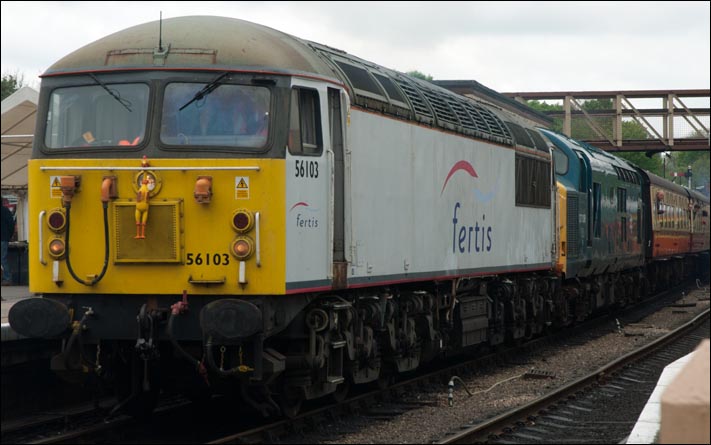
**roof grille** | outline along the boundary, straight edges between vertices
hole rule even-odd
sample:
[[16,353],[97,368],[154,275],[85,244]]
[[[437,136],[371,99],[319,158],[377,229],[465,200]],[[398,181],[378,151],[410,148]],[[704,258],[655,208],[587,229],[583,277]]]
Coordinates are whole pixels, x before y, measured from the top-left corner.
[[416,114],[427,117],[431,120],[433,117],[432,113],[424,99],[415,87],[412,86],[409,82],[404,80],[399,77],[392,78],[400,87],[411,103]]
[[529,135],[532,139],[534,143],[536,149],[540,151],[547,152],[549,151],[549,149],[543,138],[537,130],[527,129],[526,130]]
[[497,116],[487,109],[475,103],[474,105],[486,121],[490,128],[491,134],[508,139],[513,139],[511,134],[504,123]]
[[482,116],[478,110],[472,103],[468,102],[463,102],[462,106],[463,105],[469,113],[472,118],[476,124],[478,130],[486,134],[493,134],[487,122]]
[[507,126],[511,131],[513,133],[516,144],[519,145],[531,148],[535,147],[533,140],[523,127],[519,125],[512,122],[506,122]]
[[481,131],[477,124],[467,111],[463,104],[451,98],[446,98],[447,103],[456,114],[457,117],[462,126],[465,128],[476,131]]
[[445,100],[437,95],[435,92],[422,88],[420,88],[421,93],[426,97],[433,109],[436,117],[439,122],[445,122],[456,127],[459,123],[458,119]]

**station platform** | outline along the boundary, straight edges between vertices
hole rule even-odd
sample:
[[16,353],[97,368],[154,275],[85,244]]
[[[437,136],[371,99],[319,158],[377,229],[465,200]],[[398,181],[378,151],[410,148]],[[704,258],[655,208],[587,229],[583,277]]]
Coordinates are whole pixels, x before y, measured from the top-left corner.
[[[681,382],[686,382],[688,378],[688,369],[685,371],[686,377],[680,374],[683,369],[691,362],[695,354],[705,354],[701,350],[704,346],[700,346],[697,350],[682,357],[666,366],[659,378],[654,391],[650,396],[633,429],[630,435],[624,443],[629,444],[653,444],[660,443],[659,437],[661,428],[662,416],[662,395],[675,380],[679,378]],[[708,428],[708,406],[706,409],[706,428]],[[708,339],[706,342],[706,356],[708,356]],[[703,424],[698,426],[703,429]],[[706,436],[708,439],[708,431]]]
[[660,430],[661,422],[661,398],[662,394],[667,387],[674,379],[683,367],[689,360],[693,352],[666,366],[660,377],[654,390],[646,404],[626,442],[628,444],[651,444],[658,443],[658,434]]

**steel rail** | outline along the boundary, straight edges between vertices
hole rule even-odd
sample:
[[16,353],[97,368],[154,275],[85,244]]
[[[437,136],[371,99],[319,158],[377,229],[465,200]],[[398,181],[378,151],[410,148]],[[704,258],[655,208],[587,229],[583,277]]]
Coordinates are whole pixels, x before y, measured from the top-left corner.
[[547,407],[555,403],[579,392],[584,388],[596,383],[602,383],[614,372],[640,359],[658,349],[678,339],[707,319],[711,311],[707,309],[690,321],[661,337],[629,353],[583,377],[527,404],[499,415],[483,423],[461,430],[438,442],[440,444],[466,444],[484,441],[490,436],[504,433],[522,419],[528,419]]

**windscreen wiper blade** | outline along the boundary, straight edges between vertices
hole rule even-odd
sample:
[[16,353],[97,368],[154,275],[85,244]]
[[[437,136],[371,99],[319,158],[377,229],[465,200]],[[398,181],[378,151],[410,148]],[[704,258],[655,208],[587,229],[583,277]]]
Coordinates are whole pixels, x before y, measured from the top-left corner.
[[180,107],[178,111],[181,111],[188,106],[194,102],[203,98],[209,94],[221,85],[221,80],[230,73],[228,72],[224,72],[204,87],[194,95],[192,99]]
[[92,73],[87,73],[92,79],[112,96],[116,100],[120,103],[130,112],[132,112],[130,106],[132,105],[131,102],[126,99],[121,98],[119,94],[111,89],[105,84],[101,81]]

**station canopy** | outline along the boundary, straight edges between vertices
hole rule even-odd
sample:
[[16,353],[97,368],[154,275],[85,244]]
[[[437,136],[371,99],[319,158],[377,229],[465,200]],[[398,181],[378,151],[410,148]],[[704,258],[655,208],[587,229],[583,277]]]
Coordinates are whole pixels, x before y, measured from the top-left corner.
[[28,176],[27,164],[30,159],[37,111],[38,91],[30,87],[24,86],[1,102],[2,115],[1,119],[2,141],[2,168],[1,185],[3,190],[27,190]]

